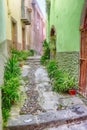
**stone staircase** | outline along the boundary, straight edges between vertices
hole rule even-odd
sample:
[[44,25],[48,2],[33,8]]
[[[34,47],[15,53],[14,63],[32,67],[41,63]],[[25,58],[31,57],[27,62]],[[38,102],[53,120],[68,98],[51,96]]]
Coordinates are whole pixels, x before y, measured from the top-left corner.
[[[77,124],[75,123],[79,121],[83,121],[87,120],[87,107],[83,105],[79,105],[77,106],[73,106],[73,107],[66,110],[53,111],[42,113],[38,115],[22,115],[16,116],[16,117],[12,119],[11,117],[8,121],[7,127],[3,130],[44,130],[49,128],[61,126],[61,125],[74,123]],[[63,130],[65,130],[64,128]],[[84,128],[83,130],[85,130]]]
[[28,66],[29,63],[33,64],[34,63],[36,65],[40,65],[40,56],[35,56],[33,57],[29,57],[26,59],[26,63]]
[[[39,96],[40,96],[38,101],[43,100],[43,102],[39,102],[40,105],[43,110],[44,107],[45,111],[40,111],[35,114],[27,113],[22,115],[18,115],[12,116],[10,117],[7,123],[7,126],[3,129],[6,130],[87,130],[87,106],[83,103],[81,99],[77,97],[69,96],[68,97],[57,95],[51,91],[49,83],[49,79],[44,77],[47,76],[47,74],[43,68],[40,68],[40,69],[35,72],[34,72],[37,80],[35,80],[36,84],[36,86],[35,90],[38,90]],[[30,67],[34,66],[36,67],[37,65],[41,67],[40,62],[40,57],[29,57],[26,61],[26,63],[28,67],[25,67],[24,71],[27,74],[23,73],[24,77],[25,76],[29,73],[27,68],[30,66]],[[67,105],[67,107],[62,109],[57,109],[58,105],[58,102],[60,106],[60,103],[60,102],[66,105]],[[57,96],[59,96],[59,98],[57,99]],[[59,102],[59,101],[56,100],[59,100],[61,101]],[[80,125],[77,124],[81,123],[80,124]],[[32,70],[34,71],[36,70]]]

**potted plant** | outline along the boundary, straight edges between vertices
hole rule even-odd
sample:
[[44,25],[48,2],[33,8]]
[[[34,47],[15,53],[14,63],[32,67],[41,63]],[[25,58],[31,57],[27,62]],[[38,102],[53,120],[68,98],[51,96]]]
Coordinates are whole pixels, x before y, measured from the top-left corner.
[[75,95],[76,93],[76,89],[75,78],[71,77],[70,77],[68,81],[68,87],[69,85],[68,93],[71,95]]
[[24,64],[24,61],[25,60],[21,59],[19,61],[19,65],[21,68]]
[[72,88],[68,90],[68,93],[71,95],[75,95],[76,93],[76,89]]

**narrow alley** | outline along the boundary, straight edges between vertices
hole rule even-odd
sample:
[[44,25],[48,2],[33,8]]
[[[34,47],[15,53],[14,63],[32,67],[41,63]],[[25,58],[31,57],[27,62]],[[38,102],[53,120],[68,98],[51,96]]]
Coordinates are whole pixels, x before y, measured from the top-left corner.
[[[66,130],[86,130],[87,128],[87,107],[80,97],[78,95],[74,96],[59,94],[55,92],[52,91],[52,88],[51,81],[48,77],[47,71],[46,70],[44,66],[40,65],[40,57],[36,56],[37,57],[31,57],[27,58],[27,60],[25,64],[27,64],[22,67],[22,73],[23,81],[22,79],[23,92],[27,93],[26,94],[26,99],[24,96],[24,103],[22,107],[17,110],[15,109],[15,105],[12,109],[11,113],[11,117],[9,118],[6,130],[61,130],[59,129]],[[20,113],[20,115],[17,114]]]
[[87,130],[87,0],[0,0],[0,130]]

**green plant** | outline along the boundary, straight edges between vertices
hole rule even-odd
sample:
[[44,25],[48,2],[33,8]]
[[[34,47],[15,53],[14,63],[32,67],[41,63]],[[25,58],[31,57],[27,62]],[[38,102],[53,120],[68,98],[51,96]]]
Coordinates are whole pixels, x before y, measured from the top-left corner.
[[19,67],[17,58],[15,54],[12,54],[10,58],[8,59],[6,65],[5,63],[4,78],[4,83],[2,87],[1,86],[2,92],[2,108],[3,122],[6,122],[9,116],[9,112],[11,108],[12,105],[17,101],[18,101],[19,97],[18,90],[20,83],[19,84],[20,78],[20,73],[21,75],[20,71],[20,67]]
[[33,56],[35,52],[34,50],[30,49],[28,52],[29,56]]
[[[9,116],[9,113],[8,113],[10,110],[12,105],[17,101],[18,101],[19,97],[18,92],[19,85],[19,81],[18,77],[13,78],[15,77],[13,77],[6,82],[5,83],[2,87],[2,108],[3,118],[5,122],[7,118],[5,118]],[[7,110],[7,114],[6,112]]]
[[45,39],[43,42],[43,57],[42,55],[40,62],[41,60],[41,64],[43,64],[47,63],[47,62],[50,58],[50,53],[49,44]]
[[20,70],[17,59],[15,55],[12,55],[11,58],[8,59],[6,64],[5,65],[4,78],[4,80],[8,80],[12,77],[15,77],[20,75]]
[[57,68],[56,61],[54,60],[50,60],[47,65],[46,67],[48,72],[49,77],[52,78],[53,78],[56,71],[58,67]]
[[9,110],[8,109],[3,107],[2,110],[3,121],[3,125],[4,127],[9,116]]
[[55,60],[49,60],[49,62],[48,62],[46,67],[48,72],[49,77],[52,79],[53,89],[54,91],[59,92],[67,92],[69,89],[74,87],[75,89],[77,87],[75,83],[75,78],[71,77],[67,72],[63,72],[65,71],[59,69]]
[[32,50],[22,50],[20,51],[12,48],[11,51],[12,55],[15,55],[18,61],[23,60],[27,60],[25,59],[29,56],[33,56],[34,54],[34,50],[30,49]]
[[54,88],[52,89],[58,92],[66,92],[71,88],[76,88],[77,87],[75,83],[73,76],[72,78],[66,71],[65,73],[61,71],[57,71],[54,76],[54,80],[53,84]]

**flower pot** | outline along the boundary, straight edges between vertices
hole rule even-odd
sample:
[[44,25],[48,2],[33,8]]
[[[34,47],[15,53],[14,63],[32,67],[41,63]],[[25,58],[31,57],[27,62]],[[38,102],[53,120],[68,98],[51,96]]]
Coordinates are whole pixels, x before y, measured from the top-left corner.
[[19,64],[20,68],[21,67],[24,65],[24,61],[20,61]]
[[76,94],[76,90],[74,89],[69,89],[68,92],[70,95],[75,95]]
[[21,63],[19,63],[19,66],[22,67],[24,65]]

